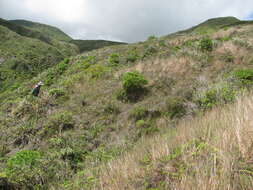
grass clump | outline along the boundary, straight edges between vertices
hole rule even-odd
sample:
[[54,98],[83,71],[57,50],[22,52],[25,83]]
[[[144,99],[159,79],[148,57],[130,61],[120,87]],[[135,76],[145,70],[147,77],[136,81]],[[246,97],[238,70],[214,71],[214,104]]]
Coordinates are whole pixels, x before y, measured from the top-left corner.
[[213,50],[213,43],[212,39],[208,38],[203,38],[200,42],[200,49],[203,51],[209,51],[209,52]]

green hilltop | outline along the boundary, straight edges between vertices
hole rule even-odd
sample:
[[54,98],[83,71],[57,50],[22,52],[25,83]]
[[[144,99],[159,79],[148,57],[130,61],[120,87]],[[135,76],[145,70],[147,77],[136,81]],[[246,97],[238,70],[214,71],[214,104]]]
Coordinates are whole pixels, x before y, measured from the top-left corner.
[[[41,65],[32,64],[34,69],[38,68],[37,74],[29,77],[29,80],[19,80],[13,76],[11,86],[5,85],[0,94],[0,163],[0,189],[64,189],[68,190],[93,189],[119,190],[123,189],[150,190],[181,189],[228,189],[235,190],[252,188],[252,131],[251,126],[253,74],[253,40],[253,22],[245,22],[231,17],[208,20],[194,28],[159,38],[151,35],[146,41],[132,44],[121,44],[94,49],[90,49],[78,41],[74,42],[80,50],[85,52],[68,56],[61,52],[61,47],[51,45],[40,40],[23,36],[4,26],[0,26],[0,61],[11,57],[0,65],[0,76],[24,67],[18,63],[12,64],[13,54],[25,60],[28,65],[32,63],[27,58],[31,54],[27,50],[35,45],[36,52],[32,60],[51,53],[55,62]],[[44,81],[39,97],[32,97],[31,92],[32,86],[40,81]],[[88,41],[92,47],[97,47],[92,41]],[[4,81],[10,79],[7,77],[0,80]]]
[[59,29],[55,27],[48,25],[43,24],[35,22],[33,22],[25,20],[11,20],[8,22],[14,23],[14,24],[29,28],[30,29],[34,31],[35,31],[45,34],[43,35],[47,35],[47,37],[56,39],[57,40],[64,41],[68,42],[72,40],[72,38],[63,32]]

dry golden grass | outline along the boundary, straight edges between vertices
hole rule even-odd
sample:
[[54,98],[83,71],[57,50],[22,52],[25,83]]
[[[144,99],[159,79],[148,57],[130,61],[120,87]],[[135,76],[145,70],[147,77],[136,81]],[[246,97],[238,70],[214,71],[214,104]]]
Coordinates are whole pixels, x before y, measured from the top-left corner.
[[[171,129],[169,133],[149,138],[143,138],[139,144],[130,152],[118,159],[111,162],[103,168],[99,180],[99,185],[98,189],[110,190],[135,189],[145,189],[143,181],[148,176],[149,182],[153,188],[158,187],[159,182],[164,182],[164,187],[159,189],[176,189],[180,190],[197,189],[208,189],[212,190],[225,189],[229,190],[244,189],[250,189],[253,185],[252,171],[253,171],[252,163],[253,133],[253,121],[252,117],[253,109],[253,97],[242,97],[233,105],[222,108],[216,108],[203,116],[191,120],[187,119],[181,122],[175,129]],[[173,150],[177,147],[188,144],[197,139],[207,145],[200,153],[197,147],[193,146],[184,151],[179,161],[191,166],[192,173],[186,172],[180,173],[180,177],[175,179],[168,174],[178,171],[175,165],[175,160],[169,160],[164,164],[160,164],[160,159],[173,153]],[[148,155],[151,164],[146,167],[139,163]],[[198,151],[197,157],[192,155]]]

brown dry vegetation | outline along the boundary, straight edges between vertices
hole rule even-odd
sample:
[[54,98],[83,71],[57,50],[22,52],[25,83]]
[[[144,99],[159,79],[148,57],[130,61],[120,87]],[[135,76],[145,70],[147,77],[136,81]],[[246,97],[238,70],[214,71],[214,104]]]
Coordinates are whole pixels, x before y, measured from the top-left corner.
[[[241,98],[233,105],[222,108],[217,108],[207,113],[202,117],[184,120],[174,129],[169,130],[166,135],[157,135],[151,138],[143,138],[133,150],[125,155],[109,163],[104,167],[98,180],[99,184],[97,189],[116,190],[125,189],[177,189],[183,190],[196,189],[207,189],[211,190],[226,189],[234,190],[239,189],[250,189],[253,184],[252,172],[253,172],[252,158],[253,132],[253,122],[252,118],[253,106],[253,100],[251,96]],[[176,148],[181,148],[181,152],[175,153]]]

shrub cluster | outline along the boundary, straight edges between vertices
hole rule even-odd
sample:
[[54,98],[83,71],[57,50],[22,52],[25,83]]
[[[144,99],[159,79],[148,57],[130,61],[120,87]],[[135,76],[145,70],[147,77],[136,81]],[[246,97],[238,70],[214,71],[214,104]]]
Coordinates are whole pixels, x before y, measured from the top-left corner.
[[144,85],[148,84],[148,81],[144,78],[145,77],[138,72],[136,71],[132,72],[128,72],[123,75],[123,88],[127,94],[130,94],[138,92],[144,89]]

